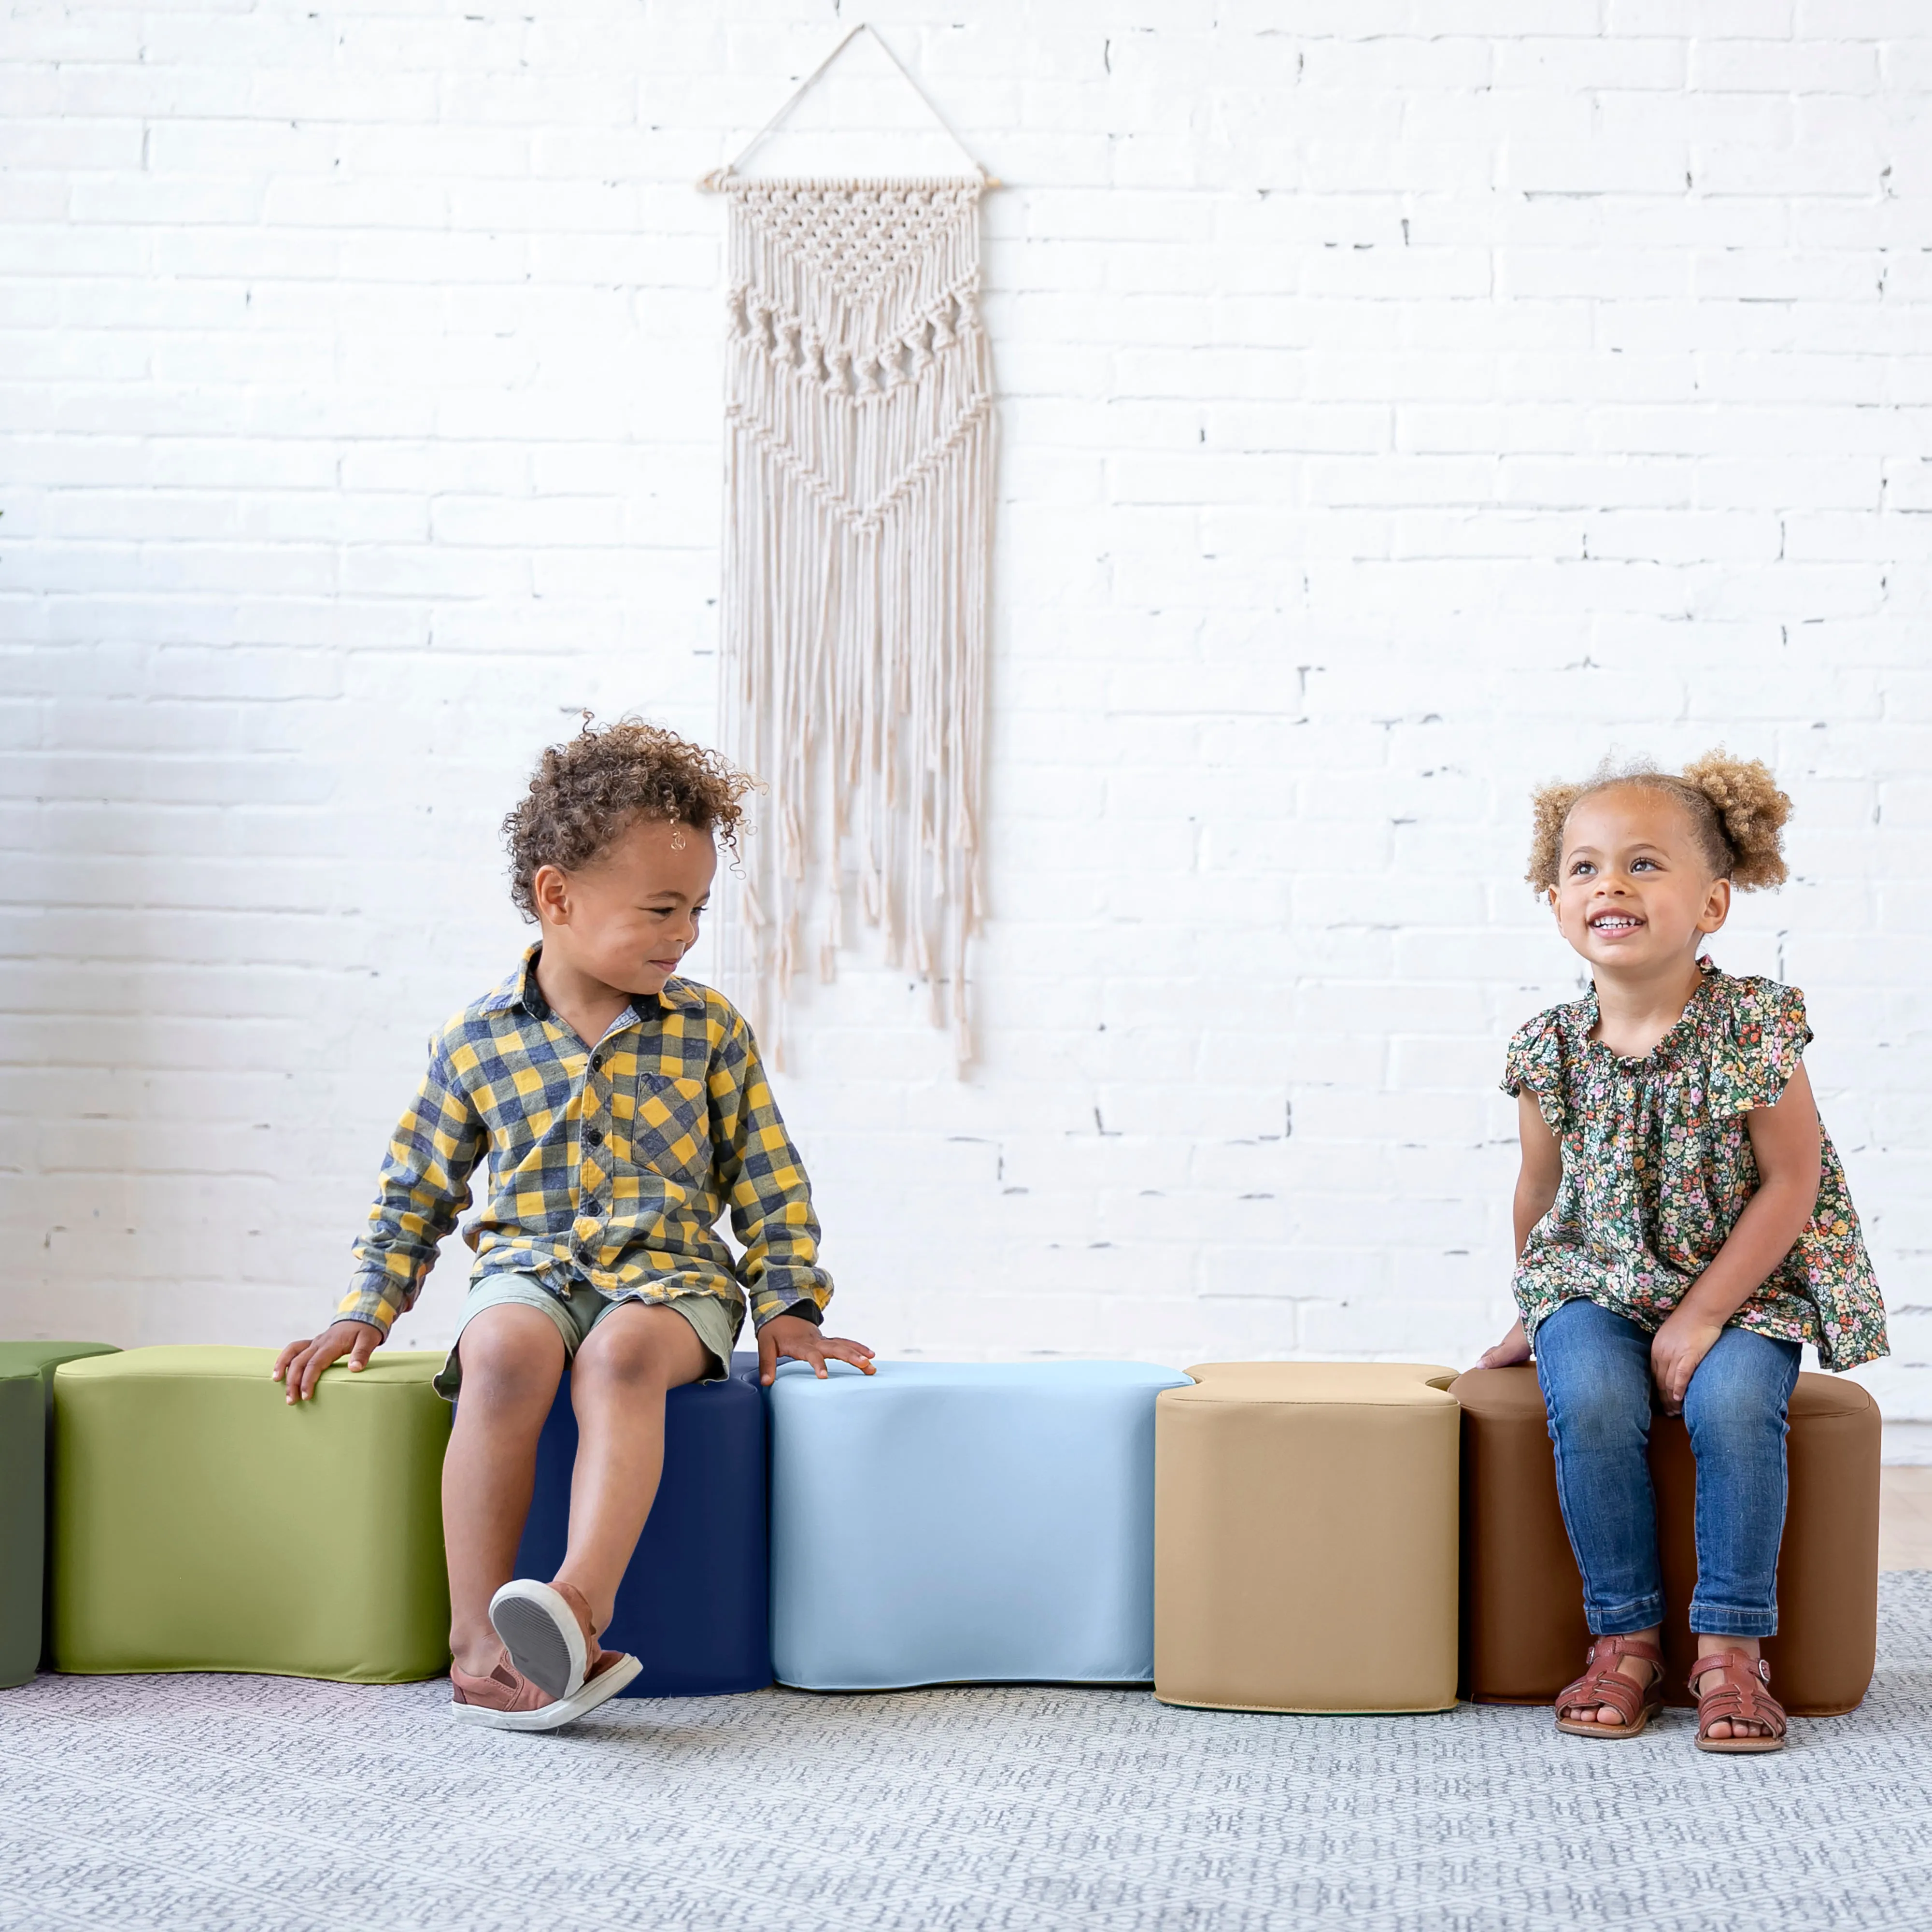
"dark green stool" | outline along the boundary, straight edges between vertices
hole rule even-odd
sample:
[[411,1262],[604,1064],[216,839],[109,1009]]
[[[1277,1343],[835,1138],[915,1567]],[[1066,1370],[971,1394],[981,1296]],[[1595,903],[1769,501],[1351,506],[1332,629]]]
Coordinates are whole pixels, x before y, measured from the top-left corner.
[[50,1462],[54,1370],[63,1362],[86,1356],[117,1352],[110,1345],[74,1341],[0,1342],[0,1688],[11,1688],[30,1680],[42,1661],[45,1628],[46,1532],[51,1472]]

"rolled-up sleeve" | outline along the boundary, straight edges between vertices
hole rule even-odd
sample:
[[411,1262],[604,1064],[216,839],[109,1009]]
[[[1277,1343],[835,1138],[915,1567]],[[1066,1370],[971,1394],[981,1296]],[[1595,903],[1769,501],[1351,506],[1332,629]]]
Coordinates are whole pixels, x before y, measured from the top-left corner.
[[367,1322],[386,1335],[398,1316],[413,1305],[440,1243],[452,1230],[470,1201],[470,1177],[485,1146],[484,1126],[454,1078],[445,1046],[439,1042],[414,1098],[390,1140],[365,1233],[356,1246],[356,1272],[350,1290],[339,1305],[337,1318]]
[[743,1250],[735,1269],[758,1328],[780,1315],[802,1312],[804,1304],[822,1314],[832,1294],[832,1277],[817,1264],[820,1235],[807,1178],[772,1094],[751,1030],[741,1016],[736,1016],[712,1068],[710,1084],[712,1142],[718,1176],[727,1193],[734,1232]]

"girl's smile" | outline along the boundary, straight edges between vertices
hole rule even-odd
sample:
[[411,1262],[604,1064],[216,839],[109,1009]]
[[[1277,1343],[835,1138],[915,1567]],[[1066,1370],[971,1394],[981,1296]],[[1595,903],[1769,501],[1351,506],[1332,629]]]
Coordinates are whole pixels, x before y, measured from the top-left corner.
[[1615,910],[1607,910],[1590,916],[1588,923],[1591,929],[1600,934],[1618,934],[1637,932],[1646,922],[1635,914]]

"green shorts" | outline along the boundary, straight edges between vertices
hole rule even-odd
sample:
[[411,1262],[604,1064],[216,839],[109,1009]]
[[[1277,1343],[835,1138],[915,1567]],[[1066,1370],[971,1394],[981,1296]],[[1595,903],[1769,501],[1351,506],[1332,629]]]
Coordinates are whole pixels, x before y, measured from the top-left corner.
[[540,1310],[555,1323],[565,1347],[566,1364],[572,1360],[585,1339],[598,1324],[628,1302],[669,1306],[690,1324],[710,1356],[710,1372],[699,1379],[713,1382],[728,1379],[731,1353],[744,1318],[744,1309],[715,1295],[692,1293],[663,1298],[638,1292],[609,1298],[587,1285],[578,1285],[566,1295],[554,1292],[532,1276],[505,1271],[488,1274],[472,1284],[463,1309],[457,1339],[433,1385],[446,1399],[454,1401],[460,1386],[459,1351],[462,1331],[486,1309],[503,1305],[527,1306]]

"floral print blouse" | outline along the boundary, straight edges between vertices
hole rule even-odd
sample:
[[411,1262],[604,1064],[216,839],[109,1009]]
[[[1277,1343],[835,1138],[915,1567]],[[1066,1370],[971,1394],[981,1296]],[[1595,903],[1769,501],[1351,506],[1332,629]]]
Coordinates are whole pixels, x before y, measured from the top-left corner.
[[[1732,977],[1702,959],[1702,979],[1678,1022],[1642,1059],[1622,1059],[1591,1036],[1599,1018],[1596,994],[1547,1010],[1518,1031],[1509,1046],[1503,1090],[1531,1093],[1562,1146],[1562,1176],[1555,1204],[1530,1234],[1512,1285],[1528,1334],[1564,1300],[1586,1298],[1654,1331],[1715,1257],[1760,1182],[1745,1120],[1750,1111],[1777,1104],[1811,1037],[1799,991],[1762,977]],[[1884,1310],[1837,1152],[1822,1136],[1820,1185],[1813,1218],[1784,1259],[1732,1318],[1731,1324],[1782,1340],[1814,1343],[1823,1368],[1840,1371],[1888,1354]]]

